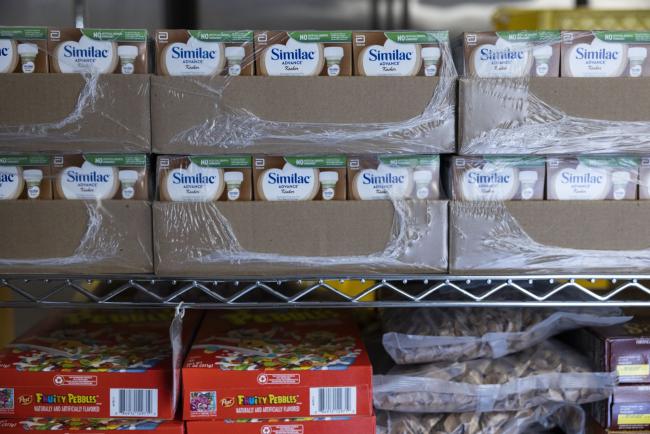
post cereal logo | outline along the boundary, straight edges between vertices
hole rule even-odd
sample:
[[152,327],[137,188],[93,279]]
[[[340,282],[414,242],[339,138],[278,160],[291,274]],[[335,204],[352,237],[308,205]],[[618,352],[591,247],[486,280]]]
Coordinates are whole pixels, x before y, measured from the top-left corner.
[[221,405],[226,408],[229,408],[234,406],[235,404],[235,398],[233,397],[228,397],[226,398],[222,398],[221,401]]
[[268,376],[265,374],[260,374],[257,378],[258,385],[259,384],[267,384],[268,382]]
[[20,397],[19,395],[18,401],[20,404],[24,406],[31,405],[33,401],[33,399],[32,395],[21,395]]

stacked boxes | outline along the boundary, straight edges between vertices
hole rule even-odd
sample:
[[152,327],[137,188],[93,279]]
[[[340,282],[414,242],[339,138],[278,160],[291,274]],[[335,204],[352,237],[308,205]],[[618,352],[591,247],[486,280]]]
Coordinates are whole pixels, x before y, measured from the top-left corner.
[[[188,431],[198,433],[210,430],[224,433],[258,432],[266,426],[273,432],[335,433],[337,429],[357,428],[359,433],[374,433],[371,378],[372,372],[368,356],[353,322],[340,312],[324,310],[305,311],[234,311],[206,317],[183,366],[183,418],[187,421]],[[211,419],[215,422],[194,422]],[[236,418],[243,423],[233,423]]]

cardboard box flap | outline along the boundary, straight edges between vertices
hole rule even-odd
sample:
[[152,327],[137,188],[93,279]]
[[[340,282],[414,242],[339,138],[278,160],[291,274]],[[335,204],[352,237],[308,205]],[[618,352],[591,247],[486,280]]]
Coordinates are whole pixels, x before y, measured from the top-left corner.
[[156,273],[162,275],[208,275],[223,274],[234,276],[276,273],[281,275],[338,273],[397,272],[404,270],[427,272],[446,271],[447,255],[446,249],[447,213],[445,201],[411,201],[399,202],[396,208],[388,201],[354,201],[312,202],[184,203],[159,202],[154,204],[154,220],[156,252]]
[[46,151],[95,152],[150,152],[150,100],[148,75],[118,75],[84,76],[73,74],[1,74],[0,79],[0,92],[5,100],[17,103],[0,105],[0,150],[13,152]]
[[450,253],[452,270],[463,272],[564,272],[568,273],[613,271],[618,273],[647,271],[650,267],[650,230],[646,224],[650,203],[645,202],[593,201],[560,201],[514,202],[452,202],[451,207]]
[[151,245],[151,210],[149,202],[116,200],[98,203],[82,201],[9,201],[0,203],[0,243],[9,247],[0,254],[0,273],[67,273],[90,274],[141,273],[153,272]]
[[350,153],[373,152],[449,153],[454,151],[456,78],[416,77],[339,77],[332,79],[313,77],[240,77],[230,78],[168,77],[152,76],[152,125],[154,153],[192,153],[196,154],[256,152],[269,154],[320,152]]
[[614,153],[646,154],[650,152],[650,111],[644,102],[650,98],[650,78],[601,78],[461,79],[459,86],[459,153],[469,155],[496,154],[563,154]]

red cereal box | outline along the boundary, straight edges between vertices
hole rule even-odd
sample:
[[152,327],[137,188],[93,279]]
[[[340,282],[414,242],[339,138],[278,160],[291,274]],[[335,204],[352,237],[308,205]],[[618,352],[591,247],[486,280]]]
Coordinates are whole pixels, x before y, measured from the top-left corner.
[[264,420],[254,419],[215,421],[189,421],[186,426],[187,434],[317,434],[375,434],[376,426],[375,418],[371,416],[308,418],[284,419],[268,419]]
[[69,419],[62,418],[32,418],[28,419],[0,419],[0,433],[7,434],[15,434],[38,430],[41,431],[58,431],[62,434],[70,432],[75,432],[82,431],[87,434],[104,434],[108,431],[119,430],[127,430],[136,431],[140,434],[184,434],[184,428],[183,423],[179,421],[166,421],[151,419],[78,419],[71,418]]
[[[115,311],[99,311],[85,310],[52,316],[0,351],[0,417],[7,418],[47,417],[64,418],[148,418],[173,419],[175,412],[175,387],[179,382],[172,363],[172,347],[170,341],[170,326],[174,312],[165,310]],[[198,313],[185,316],[182,341],[187,344],[198,322]]]
[[184,420],[215,419],[316,417],[339,416],[372,416],[371,365],[355,324],[341,312],[324,310],[295,310],[291,311],[235,311],[207,313],[183,367],[183,416]]

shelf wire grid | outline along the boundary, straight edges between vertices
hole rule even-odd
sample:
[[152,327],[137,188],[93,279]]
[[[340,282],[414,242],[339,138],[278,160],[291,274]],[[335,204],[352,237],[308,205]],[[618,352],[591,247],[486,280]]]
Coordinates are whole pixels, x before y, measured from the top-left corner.
[[215,309],[230,308],[303,308],[394,307],[431,307],[500,306],[505,307],[576,306],[611,306],[650,307],[650,276],[466,276],[433,275],[419,276],[349,277],[342,278],[220,279],[163,279],[146,276],[60,277],[0,276],[0,307],[27,307],[76,308],[83,307],[140,308],[173,308],[182,305],[187,308]]

